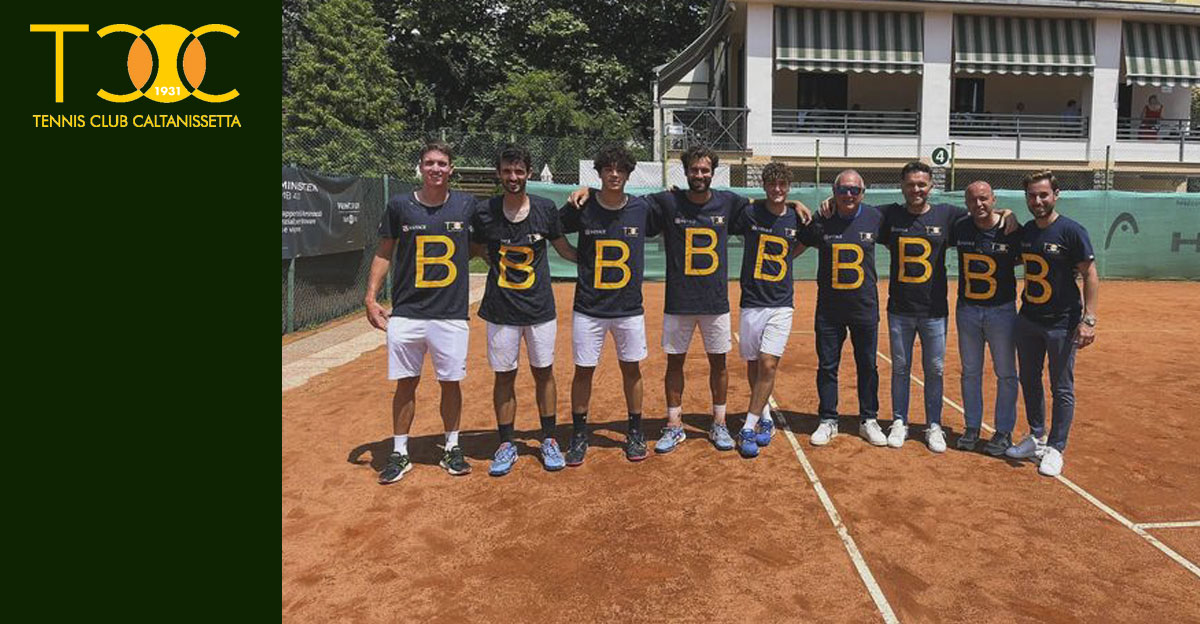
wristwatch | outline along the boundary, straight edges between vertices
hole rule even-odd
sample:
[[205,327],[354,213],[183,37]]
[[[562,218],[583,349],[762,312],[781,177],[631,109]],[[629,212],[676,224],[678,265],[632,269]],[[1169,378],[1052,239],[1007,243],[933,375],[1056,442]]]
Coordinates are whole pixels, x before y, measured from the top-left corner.
[[1095,327],[1097,320],[1096,316],[1090,314],[1083,316],[1082,321],[1085,324],[1091,327]]

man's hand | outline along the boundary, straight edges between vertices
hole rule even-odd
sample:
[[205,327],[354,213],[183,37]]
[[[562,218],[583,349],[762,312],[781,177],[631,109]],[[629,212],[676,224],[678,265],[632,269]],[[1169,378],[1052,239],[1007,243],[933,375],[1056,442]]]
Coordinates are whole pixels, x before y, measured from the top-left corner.
[[569,194],[568,202],[577,209],[580,209],[587,201],[591,193],[591,189],[587,187],[581,187]]
[[836,204],[832,195],[822,200],[820,207],[820,215],[826,219],[830,218],[834,215],[836,208]]
[[806,225],[812,222],[812,211],[804,204],[796,199],[788,202],[796,211],[802,224]]
[[1084,349],[1095,341],[1095,328],[1081,321],[1077,326],[1074,333],[1073,339],[1078,349]]
[[1020,228],[1020,224],[1016,216],[1011,210],[1005,209],[999,212],[1003,222],[1005,234],[1010,234]]
[[371,325],[375,328],[386,332],[389,316],[388,310],[372,298],[366,299],[366,310],[368,319]]

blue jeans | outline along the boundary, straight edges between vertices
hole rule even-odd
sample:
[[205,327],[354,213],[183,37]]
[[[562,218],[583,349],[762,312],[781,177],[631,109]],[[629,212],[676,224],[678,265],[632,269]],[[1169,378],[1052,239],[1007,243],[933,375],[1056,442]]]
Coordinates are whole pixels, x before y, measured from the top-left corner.
[[852,343],[857,375],[856,381],[860,419],[876,419],[878,410],[878,375],[876,359],[878,323],[850,324],[843,321],[830,319],[818,315],[815,320],[815,329],[818,360],[817,381],[819,400],[819,415],[822,421],[838,419],[838,373],[843,345],[848,332]]
[[1045,410],[1042,380],[1043,364],[1048,358],[1050,382],[1053,401],[1052,424],[1047,443],[1060,451],[1064,451],[1072,422],[1075,402],[1073,380],[1073,372],[1076,346],[1073,340],[1074,327],[1046,327],[1019,315],[1016,324],[1016,343],[1020,372],[1020,382],[1025,402],[1027,419],[1032,434],[1041,437],[1045,432]]
[[1017,313],[1014,302],[995,306],[981,306],[959,303],[956,312],[958,345],[962,367],[961,386],[967,427],[980,428],[983,418],[982,376],[984,365],[985,345],[991,352],[993,368],[997,378],[997,390],[994,417],[996,432],[1011,433],[1015,425],[1018,385],[1014,331]]
[[907,423],[910,388],[910,371],[915,337],[920,334],[922,348],[926,423],[931,424],[940,424],[943,398],[943,375],[946,333],[948,321],[946,317],[924,318],[893,313],[888,313],[888,321],[892,370],[892,384],[891,389],[893,418]]

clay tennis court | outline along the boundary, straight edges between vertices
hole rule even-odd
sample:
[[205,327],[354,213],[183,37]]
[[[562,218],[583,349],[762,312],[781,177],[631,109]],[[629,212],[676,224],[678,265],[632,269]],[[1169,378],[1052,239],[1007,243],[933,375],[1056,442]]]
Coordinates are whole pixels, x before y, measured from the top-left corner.
[[[475,473],[453,478],[437,467],[442,439],[437,387],[427,366],[410,443],[415,468],[399,484],[379,486],[375,478],[392,447],[390,409],[392,391],[382,347],[282,395],[282,614],[285,621],[607,621],[1200,622],[1200,442],[1194,427],[1200,383],[1195,315],[1200,306],[1200,282],[1103,282],[1097,342],[1076,358],[1077,408],[1062,480],[1041,477],[1033,464],[953,450],[964,419],[949,402],[943,410],[951,451],[935,456],[924,446],[922,388],[913,384],[910,439],[901,450],[871,447],[857,436],[857,417],[842,417],[840,436],[824,449],[808,445],[817,424],[813,327],[814,282],[797,282],[795,327],[773,394],[787,427],[754,461],[716,451],[704,436],[709,423],[707,368],[697,337],[688,360],[684,408],[689,439],[678,451],[634,464],[623,459],[624,399],[611,345],[596,374],[590,416],[594,436],[585,466],[548,474],[539,465],[532,381],[522,355],[517,426],[522,455],[511,475],[491,479],[486,466],[497,443],[482,321],[473,316],[461,442]],[[663,283],[645,284],[649,357],[644,363],[646,437],[656,439],[666,416],[661,384],[666,360],[660,348]],[[571,284],[556,284],[559,324],[556,366],[561,444],[569,434]],[[730,430],[737,431],[749,393],[736,344],[730,358]],[[842,362],[840,412],[857,415],[852,357],[847,343]],[[961,406],[954,330],[947,346],[945,396]],[[880,356],[880,417],[890,421],[890,363]],[[985,424],[991,424],[994,386],[989,363],[985,375]],[[1027,432],[1021,404],[1014,439]],[[737,282],[729,286],[736,330]],[[886,321],[878,345],[888,354]]]

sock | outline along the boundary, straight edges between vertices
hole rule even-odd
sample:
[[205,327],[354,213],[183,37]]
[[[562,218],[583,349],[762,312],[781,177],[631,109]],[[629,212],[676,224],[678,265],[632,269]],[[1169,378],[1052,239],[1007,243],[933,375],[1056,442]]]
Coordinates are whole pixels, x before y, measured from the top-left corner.
[[747,412],[745,423],[743,429],[753,430],[757,424],[761,417],[756,414]]
[[713,405],[713,416],[715,422],[723,423],[725,420],[726,411],[726,407],[723,403],[722,405]]
[[761,420],[771,422],[773,421],[771,413],[771,409],[769,403],[765,404],[764,405],[761,416]]
[[585,434],[587,430],[587,411],[583,412],[572,412],[573,433],[577,434]]
[[628,412],[628,430],[631,432],[640,431],[641,427],[642,417],[642,413]]
[[514,426],[513,422],[508,424],[502,424],[498,425],[499,436],[502,443],[507,442],[513,442],[514,432]]
[[408,455],[407,446],[409,435],[405,434],[406,435],[394,435],[394,452],[404,455]]
[[453,448],[458,445],[459,430],[445,432],[446,442],[445,447],[447,451]]
[[549,415],[540,417],[543,439],[549,438],[553,438],[556,427],[556,415],[551,414]]
[[682,406],[670,407],[669,405],[667,409],[668,417],[668,426],[670,426],[674,423],[681,423]]

